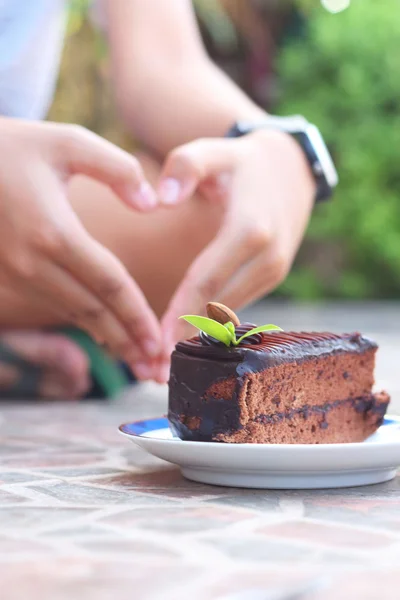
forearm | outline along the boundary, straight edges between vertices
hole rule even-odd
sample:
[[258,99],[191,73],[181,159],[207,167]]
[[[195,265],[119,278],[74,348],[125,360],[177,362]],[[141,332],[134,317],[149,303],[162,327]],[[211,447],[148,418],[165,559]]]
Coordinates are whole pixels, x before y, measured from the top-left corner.
[[[116,19],[116,4],[109,2],[110,41],[114,67],[114,80],[118,104],[126,123],[139,139],[162,157],[172,148],[196,138],[221,136],[238,119],[257,120],[265,114],[219,69],[207,57],[198,34],[189,3],[185,0],[175,0],[173,5],[176,19],[175,28],[179,33],[171,31],[169,36],[164,32],[168,29],[167,14],[160,14],[166,6],[165,0],[152,0],[146,5],[135,0],[129,0],[118,8],[125,11],[124,23],[134,22],[136,14],[143,26],[139,29],[136,22],[132,35],[124,34],[121,15]],[[146,6],[152,8],[155,19],[145,19]],[[163,16],[162,29],[159,21]]]
[[207,61],[195,67],[187,64],[169,76],[167,72],[153,79],[140,89],[140,80],[132,84],[135,88],[132,102],[121,100],[120,106],[127,123],[141,140],[159,154],[164,155],[172,148],[197,138],[222,136],[237,119],[257,120],[265,116],[265,112],[258,107],[215,66]]

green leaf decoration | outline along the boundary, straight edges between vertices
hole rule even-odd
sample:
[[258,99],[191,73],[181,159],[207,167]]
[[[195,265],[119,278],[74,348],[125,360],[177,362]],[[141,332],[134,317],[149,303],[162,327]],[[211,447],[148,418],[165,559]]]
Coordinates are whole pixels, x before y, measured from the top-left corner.
[[266,325],[260,326],[250,330],[243,335],[237,340],[234,343],[234,345],[237,345],[241,343],[241,341],[250,336],[256,333],[268,331],[283,331],[282,328],[272,324],[268,324]]
[[224,324],[224,325],[210,318],[196,315],[186,315],[179,317],[200,330],[225,344],[227,346],[237,346],[246,338],[256,333],[268,331],[284,331],[279,327],[272,324],[265,325],[254,328],[247,332],[238,339],[236,339],[236,333],[234,324],[230,321]]
[[229,332],[231,336],[231,342],[234,344],[236,341],[236,337],[235,328],[234,324],[230,321],[226,323],[225,322],[224,326]]
[[185,320],[193,326],[218,340],[222,342],[227,346],[230,346],[232,342],[232,336],[230,331],[223,325],[212,319],[205,317],[193,315],[185,315],[178,318]]

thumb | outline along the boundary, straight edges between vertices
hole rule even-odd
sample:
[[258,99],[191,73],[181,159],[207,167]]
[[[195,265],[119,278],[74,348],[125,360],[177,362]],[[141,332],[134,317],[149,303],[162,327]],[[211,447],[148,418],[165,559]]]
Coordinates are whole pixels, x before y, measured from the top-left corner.
[[199,184],[211,177],[223,175],[231,172],[237,163],[242,148],[241,139],[210,139],[197,140],[181,146],[171,151],[167,157],[162,170],[157,191],[161,203],[165,205],[176,205],[192,196]]
[[64,138],[61,145],[62,149],[61,161],[68,174],[84,174],[109,186],[121,199],[127,205],[141,211],[149,211],[157,206],[157,198],[155,192],[146,179],[140,164],[132,155],[84,128],[77,126],[67,126],[62,134]]

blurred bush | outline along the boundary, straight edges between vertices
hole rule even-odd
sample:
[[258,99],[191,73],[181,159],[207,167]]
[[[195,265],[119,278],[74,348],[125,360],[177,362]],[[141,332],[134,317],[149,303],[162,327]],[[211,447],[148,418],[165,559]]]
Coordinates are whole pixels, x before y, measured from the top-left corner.
[[356,297],[400,297],[400,22],[398,18],[399,0],[386,0],[382,3],[353,0],[349,9],[335,16],[308,0],[301,0],[298,4],[308,22],[306,38],[291,41],[281,53],[277,68],[282,88],[279,109],[280,114],[302,113],[319,126],[332,149],[339,172],[340,185],[333,201],[316,209],[307,238],[294,270],[279,292],[295,297],[310,298],[327,296]]

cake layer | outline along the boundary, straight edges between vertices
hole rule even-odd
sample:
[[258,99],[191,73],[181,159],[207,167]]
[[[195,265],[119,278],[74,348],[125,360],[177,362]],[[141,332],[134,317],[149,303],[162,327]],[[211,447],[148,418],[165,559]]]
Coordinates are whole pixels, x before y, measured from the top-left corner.
[[[265,412],[267,407],[269,413],[286,411],[300,407],[305,404],[316,406],[343,399],[361,397],[369,394],[374,383],[375,347],[360,354],[351,352],[347,353],[330,354],[316,358],[312,357],[308,360],[303,362],[300,369],[295,361],[268,368],[261,372],[246,374],[239,394],[238,401],[241,406],[244,418],[253,418],[260,412]],[[236,382],[236,377],[217,382],[209,387],[204,396],[204,400],[220,399],[231,400],[234,394]]]
[[385,392],[360,398],[343,400],[316,407],[307,407],[273,415],[260,415],[253,421],[249,421],[246,426],[234,432],[216,435],[215,441],[234,443],[277,443],[296,444],[300,443],[311,444],[361,442],[373,433],[382,423],[389,401],[389,397]]
[[229,429],[211,436],[206,434],[201,426],[202,422],[199,417],[188,417],[177,419],[173,417],[171,423],[177,435],[182,439],[197,441],[211,441],[235,443],[306,443],[311,444],[361,442],[375,431],[382,423],[390,398],[386,393],[382,392],[359,398],[349,399],[328,403],[322,406],[314,407],[305,406],[301,408],[286,412],[272,415],[260,415],[253,420],[249,420],[246,425],[235,430]]

